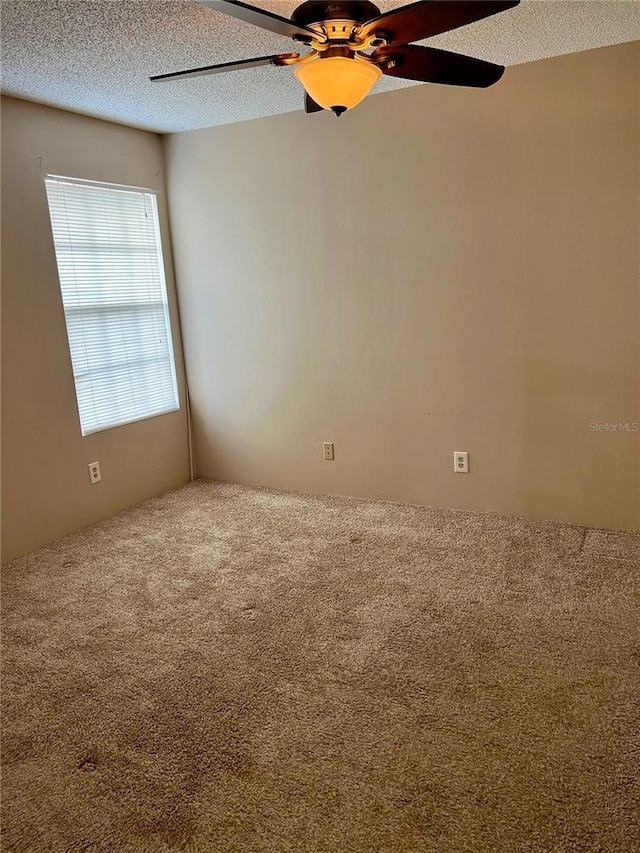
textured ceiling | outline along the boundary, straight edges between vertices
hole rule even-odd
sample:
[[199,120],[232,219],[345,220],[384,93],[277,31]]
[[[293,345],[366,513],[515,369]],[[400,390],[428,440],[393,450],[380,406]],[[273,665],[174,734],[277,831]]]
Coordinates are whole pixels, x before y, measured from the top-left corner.
[[[98,0],[1,0],[2,89],[4,93],[160,132],[171,132],[234,122],[301,109],[304,95],[290,68],[263,67],[220,75],[154,84],[148,82],[148,76],[221,62],[296,50],[293,41],[218,13],[189,0]],[[640,1],[624,0],[524,0],[519,7],[486,20],[423,42],[502,64],[511,65],[562,54],[640,39]],[[271,0],[252,0],[255,4],[288,17],[297,3]],[[386,77],[374,89],[378,92],[415,84]],[[405,4],[401,2],[378,2],[382,11]]]

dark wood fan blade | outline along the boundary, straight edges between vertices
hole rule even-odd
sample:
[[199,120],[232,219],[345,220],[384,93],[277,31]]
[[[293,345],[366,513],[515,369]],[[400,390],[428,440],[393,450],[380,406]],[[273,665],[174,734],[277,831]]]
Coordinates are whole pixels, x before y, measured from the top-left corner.
[[308,93],[305,93],[305,112],[309,114],[310,113],[314,113],[319,111],[323,111],[323,107],[318,104],[310,97]]
[[303,42],[314,38],[321,42],[327,41],[325,37],[304,26],[297,24],[293,21],[270,12],[236,0],[197,0],[200,4],[212,9],[248,23],[264,28],[280,35],[298,39]]
[[424,82],[482,88],[490,86],[498,81],[504,73],[504,67],[478,59],[437,49],[415,45],[405,45],[396,47],[385,47],[375,50],[371,57],[380,67],[384,74]]
[[293,53],[291,54],[282,54],[243,60],[233,62],[207,66],[171,73],[153,76],[148,79],[153,82],[202,76],[243,69],[268,65],[281,65],[280,60],[293,59],[297,58],[299,54]]
[[454,0],[419,0],[421,1],[385,13],[363,24],[357,34],[367,36],[377,33],[386,38],[389,45],[406,44],[424,39],[471,23],[507,10],[518,5],[521,0]]

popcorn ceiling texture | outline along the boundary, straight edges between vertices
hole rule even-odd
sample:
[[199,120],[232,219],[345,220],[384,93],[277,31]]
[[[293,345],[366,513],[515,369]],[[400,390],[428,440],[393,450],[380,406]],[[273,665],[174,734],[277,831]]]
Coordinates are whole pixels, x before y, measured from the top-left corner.
[[425,853],[629,853],[640,850],[639,671],[638,667],[640,535],[522,519],[196,481],[9,563],[3,569],[3,852],[10,853]]
[[[2,87],[7,94],[160,132],[174,132],[251,119],[301,109],[304,94],[291,69],[268,67],[162,84],[148,82],[148,76],[200,66],[296,50],[294,42],[185,0],[103,0],[97,3],[80,0],[2,0]],[[623,0],[566,0],[547,2],[524,0],[518,8],[423,43],[508,65],[640,39],[640,3]],[[288,17],[298,3],[256,0],[256,4]],[[374,89],[375,93],[415,84],[385,77]],[[382,10],[406,4],[402,2],[379,2]],[[308,120],[328,120],[331,116],[314,116]]]

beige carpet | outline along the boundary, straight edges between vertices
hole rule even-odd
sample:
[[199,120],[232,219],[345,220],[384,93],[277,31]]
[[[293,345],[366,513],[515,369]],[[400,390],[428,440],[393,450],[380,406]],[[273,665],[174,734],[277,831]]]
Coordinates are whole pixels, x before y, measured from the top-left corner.
[[640,536],[498,517],[345,499],[306,496],[198,481],[9,564],[4,570],[4,713],[3,850],[66,853],[158,852],[271,853],[629,853],[639,849],[639,618],[637,594]]

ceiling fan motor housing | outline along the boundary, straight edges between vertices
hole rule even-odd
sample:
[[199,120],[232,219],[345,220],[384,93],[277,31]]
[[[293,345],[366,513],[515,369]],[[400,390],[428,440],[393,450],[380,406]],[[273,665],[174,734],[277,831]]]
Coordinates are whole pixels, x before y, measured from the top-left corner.
[[380,9],[374,4],[365,0],[320,0],[308,0],[294,10],[291,18],[294,22],[302,26],[318,25],[333,21],[352,21],[356,26],[380,15]]

